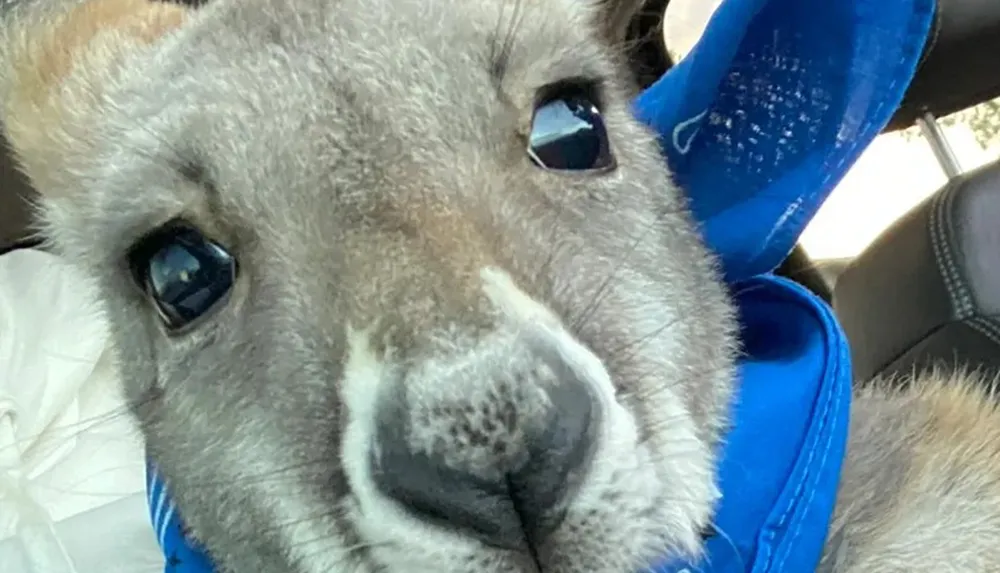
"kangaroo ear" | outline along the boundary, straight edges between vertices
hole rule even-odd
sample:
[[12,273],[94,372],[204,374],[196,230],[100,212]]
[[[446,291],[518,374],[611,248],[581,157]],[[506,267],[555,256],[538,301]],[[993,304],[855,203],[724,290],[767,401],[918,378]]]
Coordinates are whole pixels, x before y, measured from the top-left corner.
[[646,4],[648,0],[588,0],[595,3],[597,9],[596,22],[605,38],[613,47],[624,51],[622,44],[625,40],[628,27],[632,19]]
[[[116,80],[128,59],[180,26],[190,10],[177,4],[144,0],[44,0],[25,3],[22,8],[6,16],[0,36],[0,100],[3,123],[11,146],[26,174],[43,195],[50,190],[49,180],[53,173],[72,168],[74,157],[86,156],[88,147],[88,134],[99,118],[102,92]],[[38,5],[61,4],[61,8],[45,8]]]

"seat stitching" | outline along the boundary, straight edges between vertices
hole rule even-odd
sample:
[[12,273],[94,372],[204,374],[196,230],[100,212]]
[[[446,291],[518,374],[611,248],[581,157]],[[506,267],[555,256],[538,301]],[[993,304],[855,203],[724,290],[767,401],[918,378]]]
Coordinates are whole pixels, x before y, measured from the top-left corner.
[[951,253],[947,246],[948,236],[945,229],[946,213],[950,212],[949,206],[953,197],[955,186],[947,188],[935,198],[932,204],[929,220],[929,228],[933,254],[946,289],[948,293],[953,312],[957,314],[957,318],[961,319],[965,318],[970,314],[965,303],[967,298],[962,291],[961,281]]
[[996,319],[987,317],[974,317],[965,321],[967,325],[986,337],[993,342],[1000,345],[1000,324]]
[[963,306],[960,310],[962,316],[974,316],[976,312],[974,301],[968,285],[964,279],[964,275],[960,266],[954,263],[960,256],[960,252],[954,251],[960,248],[959,242],[962,240],[954,224],[955,218],[955,207],[960,190],[964,188],[960,185],[954,185],[947,199],[942,219],[944,235],[943,251],[949,262],[953,273],[953,277]]
[[949,296],[949,301],[953,307],[957,306],[957,296],[951,281],[951,276],[945,264],[942,253],[941,240],[939,236],[938,223],[938,216],[944,196],[947,191],[937,195],[932,201],[928,221],[929,233],[935,262],[944,283],[945,288]]

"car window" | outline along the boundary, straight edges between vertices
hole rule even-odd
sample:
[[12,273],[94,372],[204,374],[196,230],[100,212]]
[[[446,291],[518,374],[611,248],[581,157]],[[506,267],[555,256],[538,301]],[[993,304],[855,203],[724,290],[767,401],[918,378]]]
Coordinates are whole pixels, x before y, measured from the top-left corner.
[[[946,177],[929,144],[917,126],[904,131],[884,134],[877,137],[834,191],[802,234],[801,244],[813,259],[845,258],[857,255],[893,222],[945,184]],[[1000,99],[975,106],[939,120],[939,124],[962,169],[970,170],[1000,157]],[[666,10],[663,29],[665,43],[673,61],[680,61],[697,41],[709,19],[722,0],[671,0]]]
[[[801,239],[804,248],[811,257],[817,259],[852,257],[858,254],[892,223],[945,184],[947,179],[928,142],[916,126],[902,132],[884,134],[877,137],[834,191],[806,229]],[[1000,157],[1000,100],[981,104],[939,120],[940,127],[962,170],[974,169]]]

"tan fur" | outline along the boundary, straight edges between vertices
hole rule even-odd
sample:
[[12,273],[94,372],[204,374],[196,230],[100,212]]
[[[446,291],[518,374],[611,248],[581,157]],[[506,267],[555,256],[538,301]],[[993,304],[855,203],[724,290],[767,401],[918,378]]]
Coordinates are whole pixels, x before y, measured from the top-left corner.
[[47,172],[55,165],[65,164],[69,156],[82,151],[81,144],[85,145],[89,111],[101,96],[102,87],[114,81],[115,70],[139,46],[153,42],[182,23],[187,10],[175,4],[142,0],[87,0],[62,10],[54,10],[40,16],[34,13],[20,19],[15,16],[4,31],[2,93],[7,132],[13,147],[19,154],[26,172],[42,188],[46,188]]
[[869,571],[887,572],[1000,571],[1000,410],[997,403],[996,383],[973,374],[937,371],[914,375],[909,379],[879,380],[858,391],[854,399],[849,449],[830,538],[840,537],[836,553],[827,555],[828,567],[838,562],[832,571],[858,573]]

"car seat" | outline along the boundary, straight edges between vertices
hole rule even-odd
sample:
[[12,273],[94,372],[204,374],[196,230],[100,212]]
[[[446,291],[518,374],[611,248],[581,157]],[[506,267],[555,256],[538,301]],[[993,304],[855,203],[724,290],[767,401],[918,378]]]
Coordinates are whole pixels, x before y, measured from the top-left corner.
[[855,380],[866,380],[876,375],[904,375],[918,367],[967,365],[990,375],[1000,374],[1000,160],[955,178],[880,235],[872,245],[850,263],[838,279],[833,294],[833,306],[850,343]]
[[[867,380],[876,375],[902,377],[917,368],[962,366],[982,371],[985,376],[1000,375],[1000,159],[966,174],[949,163],[947,144],[932,128],[925,132],[951,178],[945,186],[888,228],[838,276],[832,295],[832,303],[851,346],[855,380]],[[1000,96],[1000,73],[995,56],[1000,50],[1000,3],[993,0],[940,0],[931,38],[917,74],[888,130],[903,129],[919,121],[931,121],[935,118]],[[873,189],[872,193],[893,191]]]

